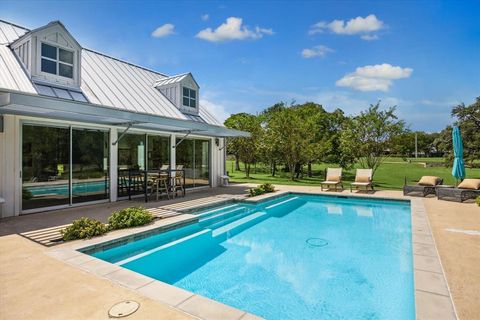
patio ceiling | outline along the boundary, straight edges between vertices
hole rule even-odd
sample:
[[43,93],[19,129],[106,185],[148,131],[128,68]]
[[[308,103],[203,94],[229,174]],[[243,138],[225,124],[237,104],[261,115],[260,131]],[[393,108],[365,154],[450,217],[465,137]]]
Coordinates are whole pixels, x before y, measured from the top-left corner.
[[192,132],[207,136],[220,137],[247,137],[251,135],[247,132],[230,129],[222,126],[218,126],[196,121],[170,118],[166,117],[128,111],[122,109],[112,108],[85,102],[75,101],[5,90],[0,90],[0,114],[11,114],[63,120],[124,127],[129,125],[133,128],[173,132]]

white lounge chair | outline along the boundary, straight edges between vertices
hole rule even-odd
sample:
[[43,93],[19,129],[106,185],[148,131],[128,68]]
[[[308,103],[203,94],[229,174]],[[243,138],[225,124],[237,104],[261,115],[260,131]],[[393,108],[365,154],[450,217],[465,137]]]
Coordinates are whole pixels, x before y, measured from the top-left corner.
[[372,180],[373,170],[371,169],[357,169],[356,172],[355,182],[351,182],[350,187],[351,193],[354,187],[358,190],[361,187],[365,187],[366,192],[370,187],[373,192],[374,190],[373,182]]
[[323,192],[323,188],[325,184],[329,190],[331,185],[335,187],[335,191],[337,191],[337,186],[340,186],[342,191],[343,189],[342,176],[342,168],[328,168],[327,170],[326,177],[325,181],[321,182],[321,189]]

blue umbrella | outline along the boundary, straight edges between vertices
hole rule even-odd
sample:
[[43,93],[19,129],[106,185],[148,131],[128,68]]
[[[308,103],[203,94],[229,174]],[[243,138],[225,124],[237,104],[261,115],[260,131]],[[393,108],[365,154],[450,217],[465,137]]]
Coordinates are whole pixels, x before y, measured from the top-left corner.
[[453,129],[452,134],[454,154],[454,161],[453,165],[452,174],[456,179],[463,179],[465,176],[465,165],[463,159],[463,145],[460,130],[456,125]]

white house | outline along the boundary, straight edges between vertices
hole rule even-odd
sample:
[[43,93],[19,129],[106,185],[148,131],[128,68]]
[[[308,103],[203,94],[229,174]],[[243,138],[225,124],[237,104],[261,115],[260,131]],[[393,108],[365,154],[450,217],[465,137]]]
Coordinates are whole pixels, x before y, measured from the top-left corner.
[[[199,104],[200,88],[191,73],[169,76],[82,47],[68,31],[61,22],[55,21],[34,30],[30,30],[5,21],[0,21],[0,195],[5,201],[0,207],[0,217],[5,217],[97,202],[116,201],[126,196],[125,180],[129,169],[152,170],[168,165],[173,168],[181,164],[185,170],[186,188],[215,187],[225,170],[225,137],[248,136],[245,132],[227,129],[210,113]],[[133,185],[131,192],[139,192]]]

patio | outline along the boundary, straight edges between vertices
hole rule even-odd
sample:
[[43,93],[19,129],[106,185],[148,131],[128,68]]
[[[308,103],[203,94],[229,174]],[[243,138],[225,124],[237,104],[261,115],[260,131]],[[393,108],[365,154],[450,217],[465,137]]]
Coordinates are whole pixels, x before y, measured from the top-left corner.
[[[18,235],[19,233],[66,224],[82,216],[87,216],[104,221],[112,211],[134,205],[142,205],[148,208],[158,207],[181,206],[193,200],[201,202],[210,197],[238,196],[244,194],[250,185],[243,184],[222,188],[203,189],[188,193],[185,198],[144,203],[142,198],[131,201],[104,204],[4,219],[0,221],[0,251],[5,253],[0,256],[3,267],[0,272],[1,318],[21,317],[25,319],[105,318],[108,310],[113,304],[122,300],[132,299],[140,302],[141,308],[129,318],[134,319],[164,318],[169,319],[189,319],[188,315],[140,295],[119,285],[51,258],[46,253],[49,249]],[[476,298],[480,295],[480,257],[476,253],[480,251],[480,221],[479,208],[473,203],[462,204],[437,200],[436,198],[424,198],[423,203],[427,213],[435,241],[453,298],[459,319],[473,319],[480,311]],[[279,191],[291,191],[320,193],[320,187],[278,186]],[[372,197],[403,197],[400,191],[377,191]],[[432,304],[429,313],[431,319],[441,315],[441,300],[436,304]],[[181,217],[158,220],[164,224]],[[207,309],[206,313],[215,315],[217,310]],[[246,319],[242,314],[235,319]],[[43,292],[33,296],[31,292]],[[225,315],[220,315],[220,319],[226,319]],[[351,192],[343,191],[346,196]]]

